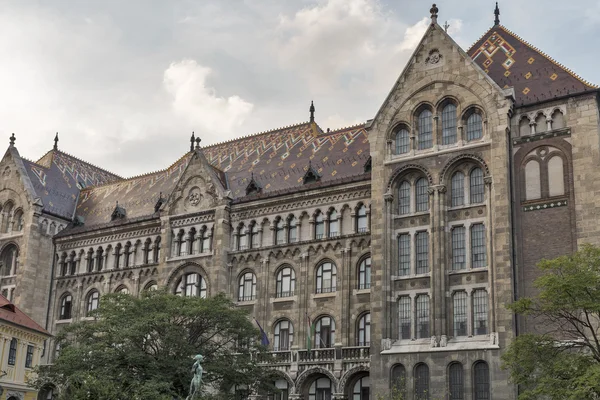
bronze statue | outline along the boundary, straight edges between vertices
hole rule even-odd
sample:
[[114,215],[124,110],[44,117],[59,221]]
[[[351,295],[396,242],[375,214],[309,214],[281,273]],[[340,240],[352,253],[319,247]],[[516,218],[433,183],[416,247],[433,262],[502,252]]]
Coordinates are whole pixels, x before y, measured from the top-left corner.
[[196,399],[200,392],[200,388],[202,383],[203,368],[202,368],[201,364],[203,360],[203,355],[199,354],[194,357],[195,361],[192,368],[193,375],[190,385],[189,394],[186,400],[192,400]]

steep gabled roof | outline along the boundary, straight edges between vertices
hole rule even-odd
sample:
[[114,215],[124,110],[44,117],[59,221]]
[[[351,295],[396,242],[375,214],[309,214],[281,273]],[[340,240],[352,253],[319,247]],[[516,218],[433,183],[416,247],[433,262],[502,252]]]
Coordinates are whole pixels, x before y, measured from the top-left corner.
[[83,187],[101,185],[122,180],[119,176],[58,150],[51,150],[36,162],[23,160],[24,166],[36,192],[40,197],[44,205],[43,210],[67,219],[71,219],[79,191]]
[[30,330],[40,333],[46,336],[51,336],[49,332],[48,332],[18,308],[5,297],[0,294],[0,320]]
[[501,25],[495,25],[484,34],[468,51],[469,56],[502,88],[514,87],[517,106],[527,105],[549,100],[559,97],[581,93],[599,88],[584,80],[567,68]]

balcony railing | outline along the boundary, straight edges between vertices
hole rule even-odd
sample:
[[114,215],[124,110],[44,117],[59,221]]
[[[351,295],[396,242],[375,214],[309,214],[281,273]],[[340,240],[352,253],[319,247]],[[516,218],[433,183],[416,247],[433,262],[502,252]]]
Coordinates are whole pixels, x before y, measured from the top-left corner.
[[339,347],[319,349],[313,349],[309,352],[308,350],[304,349],[288,351],[275,351],[259,355],[259,363],[277,365],[285,364],[289,365],[294,364],[312,364],[342,362],[350,363],[354,364],[368,362],[370,359],[370,347],[366,346],[357,346],[353,347]]

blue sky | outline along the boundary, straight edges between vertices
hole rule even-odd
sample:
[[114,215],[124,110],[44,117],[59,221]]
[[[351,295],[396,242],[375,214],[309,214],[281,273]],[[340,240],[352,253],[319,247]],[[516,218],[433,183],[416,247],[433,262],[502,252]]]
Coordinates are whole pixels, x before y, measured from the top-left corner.
[[[55,131],[59,132],[61,149],[126,177],[165,168],[188,150],[191,131],[197,132],[205,145],[308,120],[309,101],[315,100],[317,122],[324,128],[335,129],[372,118],[400,73],[429,22],[429,3],[415,0],[161,0],[18,1],[0,0],[0,51],[3,55],[0,65],[0,137],[8,138],[15,131],[19,151],[26,158],[37,159],[51,148]],[[557,1],[553,0],[500,1],[502,24],[591,82],[600,84],[595,39],[600,36],[600,0]],[[494,1],[472,0],[438,0],[440,22],[449,21],[449,33],[465,50],[493,25]]]

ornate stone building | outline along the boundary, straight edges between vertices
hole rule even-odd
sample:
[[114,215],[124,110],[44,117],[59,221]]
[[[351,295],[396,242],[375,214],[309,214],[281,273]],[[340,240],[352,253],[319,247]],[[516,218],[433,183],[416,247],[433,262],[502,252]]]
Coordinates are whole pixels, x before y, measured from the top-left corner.
[[[134,295],[160,286],[185,296],[207,296],[226,292],[242,307],[247,308],[267,332],[274,353],[261,361],[281,372],[279,398],[364,400],[397,384],[412,399],[515,399],[516,392],[499,366],[499,356],[517,333],[536,328],[514,317],[504,306],[516,297],[531,294],[537,260],[571,252],[584,242],[600,244],[600,229],[595,220],[599,189],[598,90],[499,24],[497,8],[495,24],[465,53],[437,22],[437,7],[433,6],[431,25],[374,118],[361,125],[325,132],[316,124],[312,104],[308,122],[205,147],[192,135],[189,151],[166,170],[125,179],[58,150],[58,136],[53,149],[35,163],[20,158],[13,138],[0,166],[0,257],[2,271],[0,290],[51,332],[88,315],[107,292],[124,291]],[[313,351],[307,351],[306,337],[310,326],[314,326]]]

